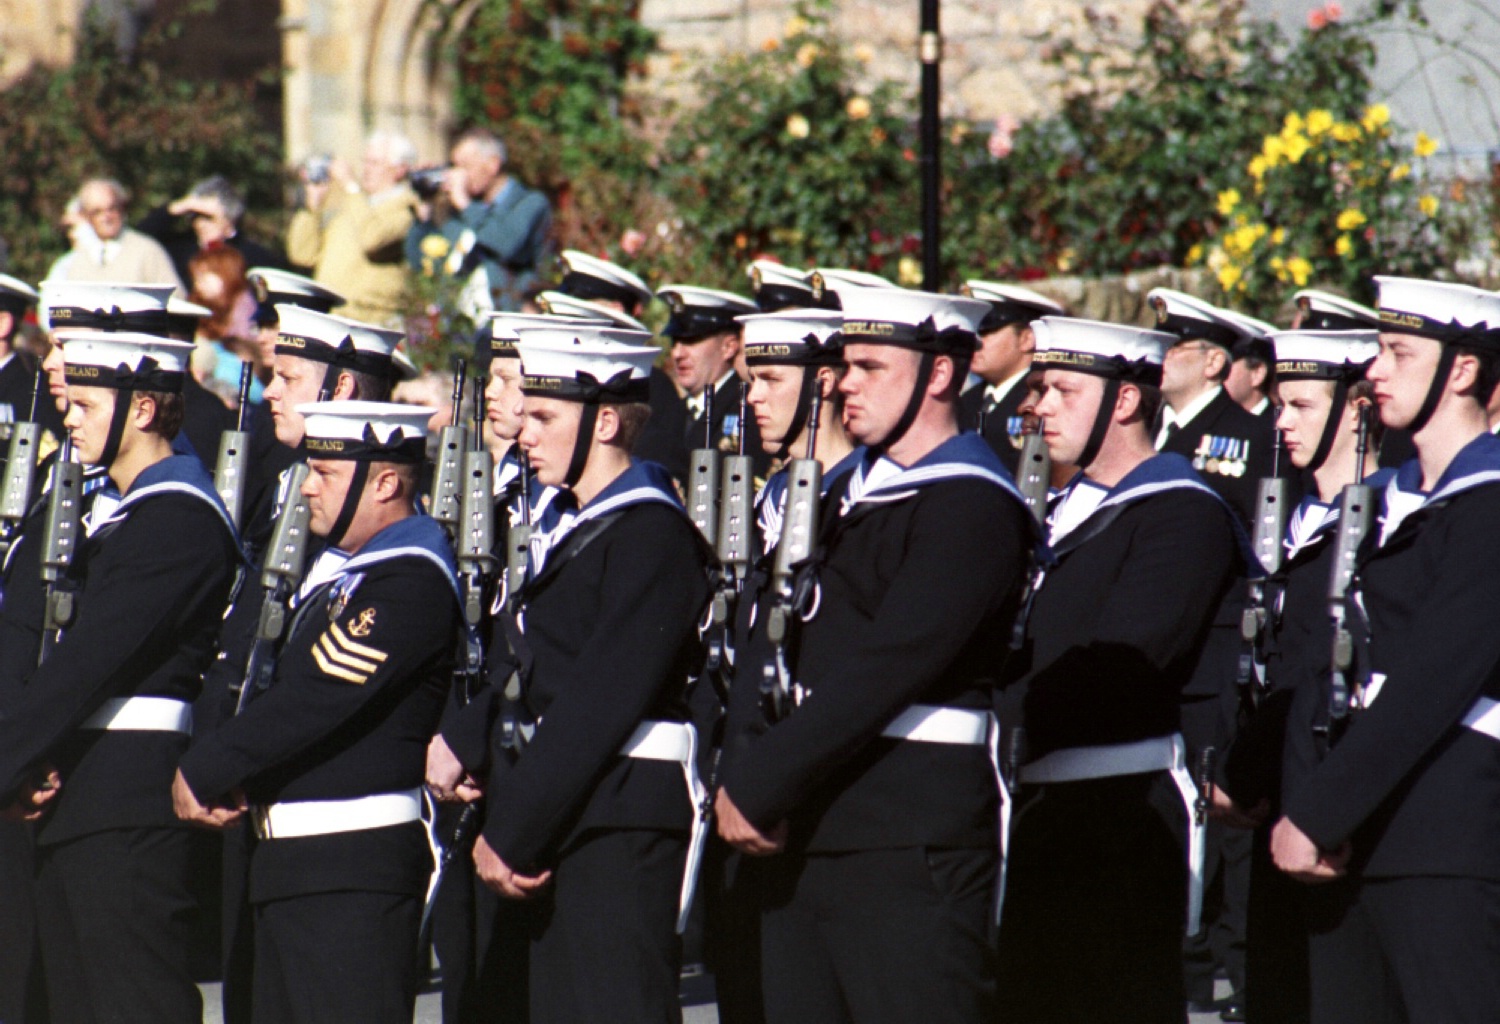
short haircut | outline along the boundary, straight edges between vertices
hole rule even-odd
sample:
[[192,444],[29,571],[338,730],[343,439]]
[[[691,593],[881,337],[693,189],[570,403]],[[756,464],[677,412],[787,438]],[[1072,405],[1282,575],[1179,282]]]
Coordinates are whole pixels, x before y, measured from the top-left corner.
[[1490,350],[1459,345],[1457,349],[1459,355],[1472,356],[1478,361],[1478,375],[1476,387],[1477,397],[1481,405],[1487,406],[1500,382],[1500,354]]
[[418,154],[415,146],[406,136],[393,131],[381,130],[373,133],[367,138],[366,151],[378,151],[384,159],[394,165],[410,169],[418,163]]
[[467,144],[476,150],[481,155],[497,158],[503,167],[507,161],[506,147],[501,139],[491,131],[480,127],[473,127],[460,134],[454,142],[454,148]]
[[111,190],[117,200],[122,206],[128,203],[131,197],[128,189],[116,179],[105,177],[98,177],[85,180],[80,187],[75,197],[78,201],[81,211],[83,193],[91,187],[96,185],[105,187]]
[[612,404],[608,406],[615,410],[619,420],[619,426],[614,444],[627,451],[633,451],[651,416],[651,407],[647,402]]
[[177,392],[164,392],[140,391],[132,394],[154,401],[155,412],[147,432],[157,434],[170,441],[176,438],[182,427],[185,415],[185,404],[182,394]]
[[219,203],[227,220],[237,225],[245,214],[246,208],[245,200],[239,191],[222,175],[215,175],[200,181],[192,187],[191,194],[195,196],[213,198]]
[[1140,394],[1138,413],[1141,419],[1149,428],[1154,423],[1161,408],[1163,400],[1162,392],[1159,387],[1147,384],[1135,384]]
[[387,376],[346,369],[341,369],[339,374],[350,376],[354,391],[350,397],[354,400],[383,402],[389,401],[393,383],[392,379]]

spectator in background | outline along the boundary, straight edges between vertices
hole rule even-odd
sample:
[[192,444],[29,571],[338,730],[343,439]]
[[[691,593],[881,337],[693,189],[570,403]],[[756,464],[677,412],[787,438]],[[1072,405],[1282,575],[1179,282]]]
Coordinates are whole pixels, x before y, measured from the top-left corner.
[[167,205],[156,207],[139,222],[138,228],[158,241],[168,252],[180,277],[186,282],[190,279],[189,262],[198,252],[224,246],[236,249],[243,257],[246,266],[287,267],[284,254],[244,236],[239,229],[247,208],[244,197],[224,176],[215,175],[197,182],[187,194]]
[[548,263],[552,217],[548,200],[539,192],[526,188],[506,171],[506,150],[501,140],[486,130],[475,128],[460,135],[451,152],[451,167],[443,178],[442,193],[453,214],[440,223],[434,215],[433,203],[424,203],[407,243],[407,254],[416,270],[436,269],[465,281],[467,298],[474,307],[469,314],[489,308],[517,310],[539,282],[538,269]]
[[[211,315],[199,321],[194,339],[198,347],[193,357],[194,374],[204,386],[231,404],[236,403],[242,363],[254,358],[258,329],[254,319],[258,305],[246,277],[245,259],[238,251],[226,245],[202,250],[189,261],[192,290],[189,300],[211,310]],[[252,382],[251,401],[259,401],[264,385],[257,379]]]
[[101,178],[85,181],[76,197],[81,220],[70,230],[74,243],[73,248],[55,263],[49,272],[47,279],[107,283],[172,284],[184,294],[186,289],[168,254],[159,243],[144,233],[126,227],[125,215],[129,194],[117,180]]
[[288,255],[294,264],[311,268],[314,280],[347,296],[348,302],[334,312],[372,324],[388,325],[396,321],[407,280],[403,246],[415,218],[416,196],[404,181],[417,157],[411,141],[392,132],[376,132],[368,139],[358,184],[351,180],[343,162],[333,161],[328,182],[311,181],[304,171],[305,206],[294,214],[288,232]]

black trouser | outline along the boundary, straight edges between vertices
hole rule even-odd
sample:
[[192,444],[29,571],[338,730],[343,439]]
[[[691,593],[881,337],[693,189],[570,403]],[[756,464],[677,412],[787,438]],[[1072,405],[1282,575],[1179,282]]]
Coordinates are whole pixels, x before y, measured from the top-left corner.
[[1309,893],[1309,920],[1314,1024],[1409,1022],[1413,1024],[1465,1024],[1495,1021],[1500,1010],[1500,881],[1464,878],[1416,877],[1356,881]]
[[222,979],[221,996],[224,1024],[250,1024],[251,1018],[254,966],[254,916],[249,901],[249,873],[255,838],[248,825],[238,823],[223,832],[221,892],[221,935]]
[[64,1024],[197,1024],[202,1020],[202,1000],[189,968],[190,929],[194,908],[187,882],[191,835],[181,828],[138,828],[109,830],[38,849],[37,907],[39,932],[52,1019]]
[[1244,994],[1247,1019],[1253,1024],[1306,1024],[1310,1014],[1308,939],[1304,908],[1307,886],[1279,870],[1269,854],[1271,823],[1253,832],[1252,860],[1247,917],[1246,969]]
[[538,897],[530,953],[531,1024],[574,1024],[586,1021],[608,1021],[612,1024],[675,1024],[682,1020],[678,989],[682,954],[675,927],[686,852],[685,834],[640,830],[591,832],[561,855],[546,893]]
[[1187,899],[1187,872],[1184,842],[1187,815],[1177,788],[1167,772],[1023,788],[1012,823],[1008,876],[999,941],[999,1011],[994,1020],[1008,1024],[1096,1024],[1103,1021],[1181,1024],[1184,1017],[1181,958]]
[[994,890],[998,861],[996,849],[910,848],[779,856],[768,862],[763,873],[762,953],[766,1020],[772,1024],[910,1024],[965,1024],[987,1020],[993,1011],[995,984],[993,941]]
[[47,1019],[37,944],[35,897],[35,860],[31,824],[0,820],[0,1022],[7,1024],[26,1024],[27,1020],[42,1021]]
[[709,841],[698,889],[698,901],[705,909],[707,963],[714,976],[717,1006],[720,1024],[764,1024],[761,959],[761,917],[763,906],[760,878],[767,866],[766,859],[741,855],[713,836]]
[[255,905],[253,1022],[264,1024],[410,1024],[414,1013],[417,984],[417,939],[423,900],[421,896],[378,892],[348,891],[296,896]]

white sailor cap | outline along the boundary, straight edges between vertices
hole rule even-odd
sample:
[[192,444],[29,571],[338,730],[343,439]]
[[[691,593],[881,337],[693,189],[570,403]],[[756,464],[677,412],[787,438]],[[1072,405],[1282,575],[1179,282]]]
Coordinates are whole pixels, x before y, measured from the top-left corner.
[[631,344],[638,341],[649,341],[650,335],[610,328],[572,327],[566,329],[550,328],[527,328],[520,331],[519,347],[523,372],[522,391],[528,396],[554,398],[591,404],[644,402],[648,400],[651,368],[661,351],[654,345]]
[[1378,330],[1380,326],[1380,315],[1376,310],[1333,293],[1315,289],[1303,289],[1295,293],[1293,300],[1301,315],[1299,329],[1306,330]]
[[841,293],[848,288],[859,288],[901,290],[897,285],[878,275],[868,272],[845,268],[819,267],[806,272],[805,279],[813,294],[814,301],[820,308],[839,309]]
[[890,287],[884,288],[845,287],[839,293],[842,304],[844,342],[890,345],[919,351],[971,358],[978,345],[978,325],[990,308],[987,302],[976,299]]
[[580,299],[602,299],[621,302],[629,308],[638,308],[650,302],[653,296],[652,291],[639,276],[619,265],[576,250],[566,250],[558,257],[564,273],[558,290]]
[[72,333],[63,348],[65,365],[64,378],[69,385],[108,388],[125,391],[180,392],[194,345],[138,332],[86,332]]
[[187,300],[174,293],[169,298],[167,308],[167,325],[165,333],[169,336],[176,336],[190,341],[195,334],[199,322],[213,315],[213,311],[207,307]]
[[304,417],[305,430],[302,448],[310,458],[376,461],[413,464],[423,461],[426,451],[427,424],[437,410],[403,403],[337,400],[297,405],[297,412]]
[[1239,331],[1241,336],[1230,347],[1231,357],[1235,360],[1255,358],[1266,364],[1274,362],[1275,356],[1270,336],[1278,330],[1274,325],[1239,312],[1223,308],[1217,308],[1218,315]]
[[1037,340],[1032,364],[1034,368],[1068,370],[1156,386],[1160,384],[1162,364],[1166,350],[1178,339],[1170,334],[1136,326],[1073,318],[1049,316],[1031,324]]
[[393,352],[404,336],[402,332],[388,329],[286,303],[277,305],[279,324],[275,352],[299,357],[353,371],[388,377],[393,376]]
[[1446,343],[1500,350],[1500,294],[1467,285],[1409,278],[1377,276],[1375,280],[1379,289],[1379,314],[1383,330],[1418,335]]
[[1366,370],[1379,353],[1378,331],[1373,329],[1361,330],[1300,329],[1274,332],[1272,336],[1275,354],[1275,371],[1278,379],[1283,381],[1306,380],[1354,381],[1363,378]]
[[572,319],[605,320],[614,327],[650,333],[649,328],[637,318],[618,309],[559,291],[548,290],[541,293],[536,297],[536,304],[545,314]]
[[41,320],[51,330],[122,331],[162,335],[169,328],[168,301],[175,289],[174,285],[97,283],[65,281],[43,281],[41,288]]
[[476,355],[482,362],[494,358],[519,358],[516,343],[521,329],[555,327],[560,319],[567,321],[569,326],[576,326],[580,323],[588,326],[609,327],[611,322],[602,317],[589,319],[568,317],[551,314],[532,314],[508,311],[493,311],[480,336],[485,343],[482,350],[476,350]]
[[756,304],[762,312],[771,312],[791,308],[814,308],[818,306],[805,271],[797,270],[768,259],[759,259],[751,262],[747,268],[747,274],[751,280]]
[[1155,310],[1157,330],[1173,335],[1177,342],[1204,341],[1220,346],[1230,353],[1237,341],[1255,335],[1247,327],[1231,318],[1225,310],[1195,296],[1169,288],[1154,288],[1147,294],[1147,303]]
[[38,302],[38,292],[24,281],[9,275],[0,273],[0,309],[21,313]]
[[1067,315],[1062,305],[1039,293],[1020,286],[981,280],[967,280],[963,286],[961,294],[988,302],[991,308],[979,325],[979,333],[988,334],[1013,324],[1026,324],[1047,315]]
[[258,302],[264,307],[272,309],[278,304],[289,304],[326,313],[348,301],[344,296],[306,276],[272,267],[255,267],[247,271],[246,277]]
[[691,344],[717,334],[738,331],[737,317],[758,312],[759,308],[753,301],[737,294],[717,289],[686,285],[668,285],[659,289],[657,294],[669,307],[670,317],[660,333],[676,343]]
[[842,361],[843,312],[800,308],[789,308],[775,312],[746,315],[738,318],[743,330],[743,346],[747,365],[835,365]]

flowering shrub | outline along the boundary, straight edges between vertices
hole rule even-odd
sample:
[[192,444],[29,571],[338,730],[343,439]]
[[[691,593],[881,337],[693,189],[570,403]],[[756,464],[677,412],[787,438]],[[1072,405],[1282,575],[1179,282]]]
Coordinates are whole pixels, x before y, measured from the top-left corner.
[[1258,152],[1247,161],[1240,182],[1217,195],[1216,210],[1223,226],[1209,242],[1189,254],[1189,262],[1205,261],[1229,301],[1275,306],[1291,288],[1317,283],[1369,299],[1373,273],[1425,275],[1442,265],[1439,199],[1425,189],[1423,163],[1439,149],[1437,141],[1420,131],[1411,145],[1398,141],[1387,106],[1374,103],[1357,116],[1342,120],[1323,107],[1285,114],[1280,131],[1266,135]]

